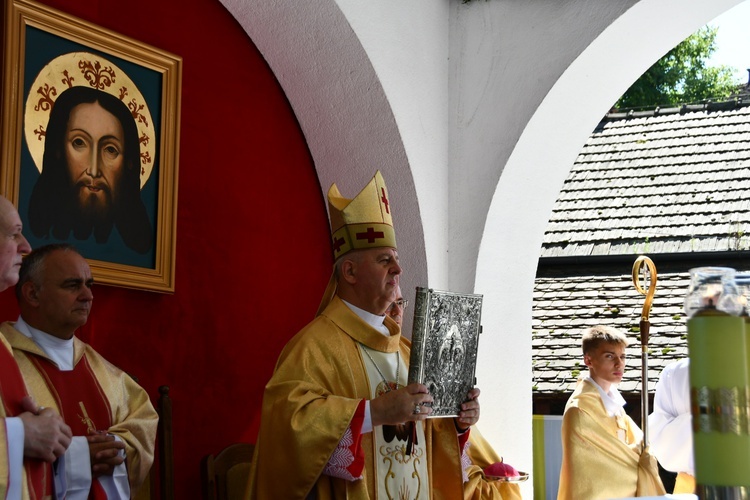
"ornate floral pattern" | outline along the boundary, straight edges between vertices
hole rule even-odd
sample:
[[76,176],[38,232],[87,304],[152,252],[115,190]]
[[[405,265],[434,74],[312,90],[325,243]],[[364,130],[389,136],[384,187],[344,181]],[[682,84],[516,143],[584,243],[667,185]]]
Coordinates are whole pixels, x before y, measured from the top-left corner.
[[468,473],[468,469],[472,464],[471,460],[468,454],[469,446],[470,448],[470,443],[467,438],[467,440],[463,447],[462,452],[461,459],[461,463],[463,482],[465,483],[469,481]]
[[354,477],[349,469],[354,461],[355,441],[350,427],[349,427],[336,448],[324,469],[324,474],[330,476],[350,481],[361,480],[364,476],[360,473],[358,477]]

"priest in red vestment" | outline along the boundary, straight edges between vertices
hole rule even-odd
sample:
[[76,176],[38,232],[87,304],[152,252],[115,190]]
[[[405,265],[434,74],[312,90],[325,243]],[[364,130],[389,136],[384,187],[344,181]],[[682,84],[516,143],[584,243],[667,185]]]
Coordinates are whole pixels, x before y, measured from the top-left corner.
[[92,499],[127,499],[143,482],[152,464],[158,417],[146,392],[129,376],[106,360],[93,349],[74,335],[77,328],[85,324],[91,309],[93,280],[87,261],[70,245],[48,245],[32,252],[24,259],[16,289],[21,315],[16,323],[3,323],[0,330],[9,342],[31,394],[40,405],[56,409],[72,429],[73,437],[63,462],[66,499]]
[[[5,339],[0,335],[0,434],[0,499],[10,499],[49,498],[53,491],[51,463],[64,453],[70,442],[71,430],[54,410],[39,408],[29,396],[21,374]],[[5,198],[0,195],[0,292],[17,283],[23,254],[31,250],[28,242],[22,233],[22,222],[14,206]]]

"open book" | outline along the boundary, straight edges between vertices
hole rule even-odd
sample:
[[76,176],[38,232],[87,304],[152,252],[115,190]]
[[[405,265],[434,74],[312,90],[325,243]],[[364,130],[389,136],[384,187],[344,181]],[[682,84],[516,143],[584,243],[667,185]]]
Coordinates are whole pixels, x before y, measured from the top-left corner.
[[482,295],[464,294],[418,287],[416,293],[409,372],[409,383],[417,382],[426,385],[434,399],[431,417],[452,417],[458,415],[461,403],[465,402],[469,390],[475,386],[475,373],[479,335],[481,331],[481,317]]

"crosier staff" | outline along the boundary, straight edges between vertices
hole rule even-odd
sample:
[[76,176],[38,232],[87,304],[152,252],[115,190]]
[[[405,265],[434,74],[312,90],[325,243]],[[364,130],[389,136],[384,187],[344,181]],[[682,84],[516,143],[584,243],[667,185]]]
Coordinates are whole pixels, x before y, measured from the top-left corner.
[[[648,415],[649,411],[648,392],[648,345],[650,325],[649,316],[655,292],[657,280],[657,275],[656,268],[653,262],[649,257],[643,256],[639,256],[633,264],[632,273],[633,282],[637,291],[641,294],[646,296],[641,314],[640,328],[641,350],[642,369],[641,378],[642,382],[641,387],[641,425],[643,433],[643,450],[648,446]],[[641,276],[643,285],[641,287]]]

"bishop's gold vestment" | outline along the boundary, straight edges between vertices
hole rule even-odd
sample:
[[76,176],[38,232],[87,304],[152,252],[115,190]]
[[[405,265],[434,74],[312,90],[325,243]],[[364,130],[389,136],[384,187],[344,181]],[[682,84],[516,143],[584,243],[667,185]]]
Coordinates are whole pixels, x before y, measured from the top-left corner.
[[609,416],[597,388],[588,381],[584,380],[579,383],[566,405],[562,426],[563,461],[560,476],[558,500],[593,500],[643,496],[656,496],[666,494],[659,476],[655,458],[646,451],[641,452],[643,433],[627,414],[617,417]]
[[[148,473],[153,462],[158,416],[145,390],[138,385],[129,375],[107,361],[87,344],[74,337],[74,367],[78,364],[85,356],[111,410],[110,418],[113,424],[107,431],[111,434],[119,436],[125,444],[126,460],[131,492],[136,492]],[[34,355],[49,359],[33,340],[27,337],[14,328],[12,323],[7,322],[0,325],[0,330],[13,348],[13,352],[26,382],[29,392],[40,406],[55,408],[58,413],[62,413],[57,401],[43,374],[37,368],[33,361]]]
[[[384,321],[392,335],[387,337],[376,331],[349,309],[338,297],[334,297],[326,309],[291,340],[282,351],[274,373],[265,390],[261,422],[250,479],[248,495],[252,499],[293,498],[304,499],[312,492],[318,500],[354,498],[352,499],[377,499],[375,490],[372,433],[362,434],[362,447],[365,457],[363,479],[352,481],[323,475],[323,470],[347,430],[360,402],[371,397],[366,368],[357,343],[382,352],[401,352],[402,359],[409,360],[409,342],[401,337],[399,328],[389,317]],[[430,489],[433,499],[489,498],[520,499],[517,485],[484,482],[480,467],[473,465],[468,468],[469,482],[464,485],[457,433],[452,419],[429,419],[425,428]],[[480,443],[475,451],[476,456],[486,456],[484,446]]]

